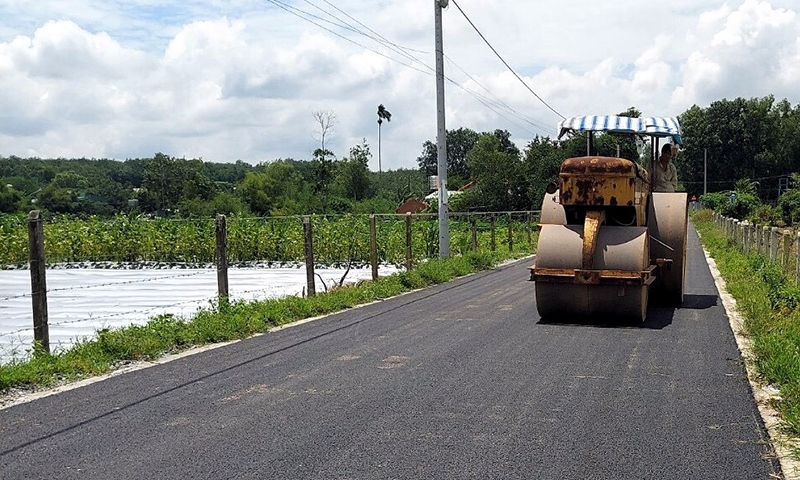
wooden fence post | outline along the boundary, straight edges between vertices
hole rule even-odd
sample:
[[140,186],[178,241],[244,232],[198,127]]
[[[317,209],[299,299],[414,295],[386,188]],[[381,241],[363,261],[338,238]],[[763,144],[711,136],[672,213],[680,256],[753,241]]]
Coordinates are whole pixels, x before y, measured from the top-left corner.
[[762,253],[761,252],[762,234],[762,228],[756,224],[754,224],[753,229],[754,227],[755,241],[755,252],[758,254]]
[[527,212],[526,225],[526,230],[527,238],[529,246],[532,250],[533,247],[532,242],[532,221],[531,216],[532,218],[531,212]]
[[412,216],[411,212],[407,212],[405,217],[406,235],[406,270],[410,270],[412,267]]
[[788,273],[789,263],[790,259],[791,245],[791,236],[788,232],[784,232],[782,236],[783,258],[782,264],[783,266],[783,271]]
[[496,249],[496,220],[495,215],[496,214],[492,213],[490,219],[490,248],[493,253]]
[[796,256],[795,257],[796,264],[795,267],[795,281],[800,283],[800,234],[797,234],[794,239],[795,251]]
[[314,262],[313,246],[312,225],[309,216],[304,216],[303,221],[305,240],[305,257],[307,280],[307,296],[310,297],[315,296],[315,285]]
[[740,249],[743,253],[744,252],[746,251],[745,246],[745,232],[747,228],[748,224],[748,221],[744,221],[740,223],[740,230],[739,234],[741,243],[740,245]]
[[745,220],[742,225],[743,229],[742,236],[742,249],[746,254],[749,250],[749,246],[751,241],[750,232],[750,226],[749,222]]
[[513,252],[513,222],[511,213],[508,213],[508,250],[509,252]]
[[472,251],[477,251],[478,247],[477,236],[477,222],[475,218],[474,214],[470,216],[471,238],[471,247]]
[[48,353],[50,352],[49,337],[46,274],[46,265],[44,251],[44,240],[42,219],[38,210],[30,211],[28,219],[29,249],[29,261],[31,280],[32,306],[34,334],[34,340]]
[[375,281],[378,279],[378,269],[377,246],[377,237],[376,218],[374,214],[370,214],[369,219],[370,252],[370,260],[372,272],[372,280]]
[[216,247],[215,259],[217,271],[219,305],[227,304],[229,295],[228,270],[227,247],[227,230],[226,217],[221,214],[217,214],[215,219]]
[[770,253],[769,257],[772,262],[777,263],[778,245],[778,227],[771,227],[770,232]]

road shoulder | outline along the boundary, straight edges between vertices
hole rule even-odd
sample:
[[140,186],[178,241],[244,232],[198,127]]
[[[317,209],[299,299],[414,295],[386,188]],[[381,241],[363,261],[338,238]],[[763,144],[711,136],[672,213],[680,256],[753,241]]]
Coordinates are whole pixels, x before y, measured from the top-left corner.
[[736,307],[736,301],[727,290],[725,281],[718,270],[715,261],[703,246],[703,252],[715,282],[732,331],[746,368],[748,378],[756,404],[769,435],[772,446],[780,463],[783,476],[786,480],[800,480],[800,462],[793,457],[793,451],[800,451],[800,441],[784,434],[781,428],[781,419],[779,414],[771,405],[780,398],[779,391],[774,387],[760,383],[755,367],[751,340],[745,335],[744,320]]

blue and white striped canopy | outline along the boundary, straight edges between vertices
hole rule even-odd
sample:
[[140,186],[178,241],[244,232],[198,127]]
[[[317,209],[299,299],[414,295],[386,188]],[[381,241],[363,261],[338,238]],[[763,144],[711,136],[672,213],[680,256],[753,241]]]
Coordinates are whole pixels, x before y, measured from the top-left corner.
[[584,116],[568,118],[558,124],[558,137],[561,138],[564,134],[572,132],[597,131],[604,132],[637,134],[658,137],[671,137],[678,145],[682,144],[680,125],[676,119],[671,117],[645,117],[637,118],[610,115],[606,116]]

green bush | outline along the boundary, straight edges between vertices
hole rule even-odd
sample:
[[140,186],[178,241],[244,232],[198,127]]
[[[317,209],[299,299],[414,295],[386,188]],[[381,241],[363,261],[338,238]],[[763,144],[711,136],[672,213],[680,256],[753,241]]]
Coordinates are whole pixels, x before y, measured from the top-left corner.
[[778,200],[778,207],[782,220],[788,225],[794,224],[796,220],[800,220],[800,189],[790,189],[781,194]]
[[714,192],[705,194],[700,197],[700,201],[703,208],[707,208],[727,216],[742,219],[748,218],[762,204],[757,195],[747,192]]
[[782,216],[779,207],[774,207],[770,205],[762,204],[755,209],[748,218],[751,221],[759,225],[773,225],[782,226],[786,224],[782,221]]
[[743,219],[747,218],[761,205],[761,201],[757,195],[750,193],[745,193],[737,192],[731,197],[729,197],[729,201],[722,209],[721,213],[728,216]]
[[703,208],[709,209],[717,212],[721,212],[722,206],[730,202],[729,198],[729,194],[725,194],[720,192],[715,192],[711,193],[708,193],[700,196],[699,200]]

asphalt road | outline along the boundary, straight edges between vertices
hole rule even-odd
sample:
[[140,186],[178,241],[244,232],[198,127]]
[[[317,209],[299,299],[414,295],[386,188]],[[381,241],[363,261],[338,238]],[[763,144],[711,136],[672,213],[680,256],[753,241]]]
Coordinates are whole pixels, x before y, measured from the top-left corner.
[[541,322],[536,313],[532,283],[528,282],[528,260],[185,358],[0,411],[0,477],[4,479],[154,479],[158,478],[447,479],[763,479],[779,471],[752,396],[743,365],[693,228],[688,246],[687,295],[682,309],[652,308],[643,327],[608,324],[558,324]]

